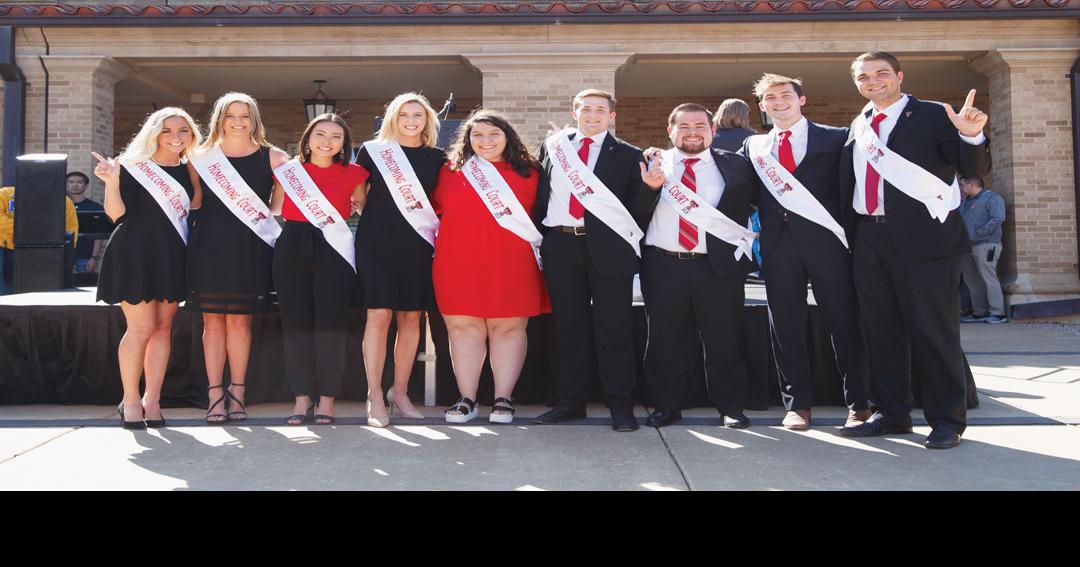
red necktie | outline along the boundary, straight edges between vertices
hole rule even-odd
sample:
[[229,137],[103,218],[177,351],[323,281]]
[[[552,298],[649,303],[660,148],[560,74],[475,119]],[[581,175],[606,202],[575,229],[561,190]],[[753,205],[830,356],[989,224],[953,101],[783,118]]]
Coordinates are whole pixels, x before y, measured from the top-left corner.
[[[575,196],[571,193],[569,205],[569,214],[576,219],[582,219],[584,215],[585,210],[583,206]],[[578,156],[587,168],[589,160],[589,150],[590,146],[593,141],[591,138],[585,137],[581,140],[582,145],[578,152]]]
[[[679,219],[679,243],[686,251],[691,251],[698,245],[698,231],[697,227],[680,216]],[[696,193],[696,176],[692,168],[693,164],[697,163],[701,159],[697,158],[688,158],[683,160],[685,168],[681,178],[681,184],[688,189]]]
[[780,140],[778,152],[779,160],[781,164],[789,173],[793,173],[796,168],[796,164],[793,153],[792,147],[789,139],[791,135],[791,131],[782,131],[780,134]]
[[[878,188],[880,177],[877,171],[872,167],[868,160],[865,178],[865,202],[868,215],[872,215],[878,208]],[[876,115],[872,120],[871,126],[875,134],[880,134],[879,129],[879,125],[886,117],[884,113]]]

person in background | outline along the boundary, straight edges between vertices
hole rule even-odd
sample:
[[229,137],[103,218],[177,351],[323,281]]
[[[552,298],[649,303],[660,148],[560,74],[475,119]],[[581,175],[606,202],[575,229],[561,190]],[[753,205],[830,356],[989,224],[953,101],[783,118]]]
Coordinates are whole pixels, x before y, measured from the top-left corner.
[[[66,175],[66,192],[68,197],[73,204],[76,212],[104,212],[104,206],[100,203],[89,199],[86,195],[89,184],[89,178],[85,173],[78,171],[72,171]],[[103,241],[99,240],[84,239],[74,247],[74,273],[97,272],[97,268],[100,261],[103,247]]]
[[1002,252],[1002,229],[1006,211],[1004,199],[993,191],[985,188],[983,179],[977,178],[960,178],[960,186],[964,197],[960,207],[960,212],[967,228],[972,247],[971,252],[964,254],[961,259],[963,279],[970,293],[972,314],[961,318],[966,322],[983,322],[994,324],[1006,322],[1004,299],[996,268]]
[[717,110],[714,120],[714,126],[715,132],[711,146],[712,148],[735,152],[739,151],[742,147],[744,140],[757,133],[750,128],[749,115],[749,106],[741,99],[732,98],[724,100]]

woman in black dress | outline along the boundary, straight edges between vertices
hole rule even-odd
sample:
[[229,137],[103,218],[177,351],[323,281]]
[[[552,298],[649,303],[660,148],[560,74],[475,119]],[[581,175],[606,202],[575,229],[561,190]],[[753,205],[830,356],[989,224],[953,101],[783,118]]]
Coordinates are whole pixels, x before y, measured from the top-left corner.
[[[179,302],[185,298],[185,243],[188,206],[197,209],[201,195],[197,180],[185,162],[189,153],[200,143],[201,137],[193,119],[182,108],[170,107],[152,113],[120,157],[107,159],[93,152],[98,162],[94,174],[105,183],[104,207],[107,215],[118,224],[105,250],[99,277],[98,300],[111,304],[120,304],[128,327],[120,343],[118,355],[124,398],[119,408],[122,427],[129,429],[165,426],[160,406],[160,395],[170,354],[172,321]],[[174,193],[161,206],[149,188],[140,183],[132,172],[157,170],[164,174],[164,181],[185,193],[186,197]],[[146,378],[145,392],[140,399],[139,387],[144,371]],[[155,171],[150,179],[162,176]]]
[[[272,276],[273,245],[257,235],[252,224],[242,221],[215,192],[222,184],[214,179],[202,178],[201,183],[204,190],[202,207],[192,228],[188,246],[188,292],[185,309],[202,313],[204,327],[202,339],[209,390],[207,422],[218,424],[228,421],[241,421],[247,418],[244,389],[252,340],[251,329],[252,315],[275,310],[276,302]],[[262,204],[269,205],[274,185],[273,169],[287,162],[290,156],[268,143],[256,101],[248,95],[234,92],[224,95],[215,102],[208,138],[201,148],[196,163],[218,148]],[[227,390],[222,391],[225,360],[229,362],[230,382]]]
[[[411,226],[396,203],[380,170],[365,146],[358,154],[357,163],[371,173],[365,204],[355,234],[357,268],[367,314],[363,340],[363,350],[371,417],[388,421],[381,383],[386,357],[386,343],[391,322],[396,321],[396,341],[394,355],[394,385],[387,395],[389,401],[407,418],[423,418],[408,398],[407,391],[416,358],[420,332],[419,323],[421,311],[436,311],[432,274],[433,245]],[[399,145],[421,184],[425,194],[430,196],[436,188],[440,170],[446,160],[445,152],[436,146],[438,139],[438,118],[427,99],[417,93],[405,93],[397,97],[388,105],[382,126],[374,143],[386,143]]]

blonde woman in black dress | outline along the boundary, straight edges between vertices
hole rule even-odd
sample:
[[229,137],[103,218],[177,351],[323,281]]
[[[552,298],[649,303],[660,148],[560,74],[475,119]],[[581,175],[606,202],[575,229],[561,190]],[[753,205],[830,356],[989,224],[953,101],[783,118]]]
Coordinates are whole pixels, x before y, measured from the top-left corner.
[[[436,311],[432,274],[434,232],[426,219],[437,221],[427,199],[436,188],[440,171],[446,160],[445,152],[436,146],[438,139],[438,117],[427,99],[417,93],[404,93],[391,101],[376,139],[368,142],[358,155],[356,162],[370,173],[366,201],[358,225],[355,238],[357,268],[367,314],[363,343],[365,369],[368,380],[369,417],[389,423],[381,385],[387,350],[386,343],[391,322],[396,322],[396,341],[394,353],[394,385],[387,395],[389,402],[399,409],[404,418],[422,418],[407,396],[408,383],[415,364],[420,332],[419,324],[421,311]],[[421,187],[407,196],[406,205],[400,204],[401,191],[396,196],[382,171],[386,164],[384,153],[401,149],[397,156],[407,161]],[[372,147],[387,148],[374,157],[368,149]],[[391,171],[402,165],[394,161]]]
[[[276,300],[272,275],[273,245],[280,230],[268,211],[274,184],[273,169],[289,161],[289,155],[268,143],[256,101],[247,94],[232,92],[217,99],[210,121],[210,131],[194,162],[200,175],[204,193],[202,206],[191,231],[188,249],[188,293],[185,308],[202,314],[204,327],[202,339],[209,391],[207,422],[216,424],[246,420],[245,387],[252,340],[251,315],[276,310]],[[222,388],[225,361],[229,362],[230,380],[227,391]]]
[[[187,156],[202,140],[193,118],[181,108],[169,107],[153,113],[120,156],[107,159],[93,152],[99,162],[93,173],[105,183],[104,207],[108,217],[118,224],[105,250],[99,277],[98,300],[121,307],[127,324],[126,332],[120,342],[118,356],[124,395],[119,409],[122,428],[164,427],[165,421],[161,411],[160,398],[171,349],[171,326],[178,304],[185,296],[185,249],[187,234],[187,216],[190,208],[197,208],[201,197],[197,181],[187,164]],[[140,382],[145,372],[145,393],[140,396]]]

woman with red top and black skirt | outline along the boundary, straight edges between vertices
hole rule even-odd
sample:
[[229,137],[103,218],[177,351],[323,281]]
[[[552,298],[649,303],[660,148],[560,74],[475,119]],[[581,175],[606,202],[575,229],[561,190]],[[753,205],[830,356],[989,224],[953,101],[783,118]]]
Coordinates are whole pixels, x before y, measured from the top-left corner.
[[440,176],[434,196],[435,206],[443,213],[436,243],[433,270],[435,294],[449,332],[451,356],[462,399],[446,411],[446,422],[465,423],[477,417],[476,399],[481,370],[489,354],[495,383],[495,402],[488,421],[495,423],[512,423],[514,412],[512,396],[523,366],[527,350],[526,328],[529,318],[551,310],[535,247],[543,240],[531,219],[541,173],[540,168],[505,117],[492,111],[480,110],[468,118],[461,128]]
[[[340,393],[345,368],[346,328],[355,277],[355,261],[351,232],[343,220],[362,204],[363,187],[369,175],[365,169],[349,162],[351,152],[350,131],[344,120],[335,114],[323,114],[310,122],[299,141],[299,157],[275,170],[276,184],[270,209],[277,215],[279,211],[286,222],[274,250],[273,273],[283,325],[286,371],[295,399],[293,414],[287,418],[286,425],[299,425],[312,421],[320,425],[333,424],[333,402]],[[319,397],[317,408],[314,399],[316,393]]]

